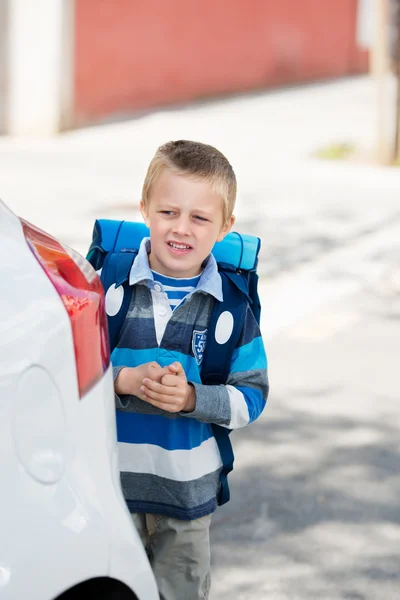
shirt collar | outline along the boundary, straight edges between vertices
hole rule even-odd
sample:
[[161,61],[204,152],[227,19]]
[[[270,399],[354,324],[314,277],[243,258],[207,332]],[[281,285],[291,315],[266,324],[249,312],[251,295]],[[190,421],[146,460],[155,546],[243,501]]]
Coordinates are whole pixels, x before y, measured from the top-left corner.
[[142,281],[154,281],[153,275],[150,269],[148,259],[148,255],[150,251],[150,238],[142,238],[138,253],[133,263],[130,271],[129,280],[129,285],[134,285]]
[[[129,280],[129,285],[135,285],[141,282],[145,282],[151,289],[154,285],[154,279],[149,265],[148,256],[150,249],[150,238],[143,238],[140,245],[137,257],[134,261],[130,271]],[[211,253],[204,263],[204,269],[196,289],[193,293],[199,292],[199,291],[210,294],[220,301],[223,301],[222,284],[221,277],[219,273],[216,261]]]

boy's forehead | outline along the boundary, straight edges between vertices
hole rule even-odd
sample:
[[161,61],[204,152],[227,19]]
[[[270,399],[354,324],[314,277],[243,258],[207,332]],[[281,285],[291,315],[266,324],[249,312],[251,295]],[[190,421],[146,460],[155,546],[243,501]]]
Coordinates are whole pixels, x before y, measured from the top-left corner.
[[193,175],[189,173],[182,173],[166,167],[160,171],[160,172],[154,183],[153,189],[162,188],[174,188],[172,189],[181,188],[204,189],[213,192],[213,185],[208,179],[199,175]]
[[189,174],[182,174],[176,173],[168,169],[164,169],[152,186],[149,196],[149,202],[159,203],[168,202],[178,204],[183,202],[186,204],[197,204],[198,208],[202,208],[212,210],[223,210],[223,200],[221,196],[217,194],[211,182],[207,179],[200,176],[193,176]]

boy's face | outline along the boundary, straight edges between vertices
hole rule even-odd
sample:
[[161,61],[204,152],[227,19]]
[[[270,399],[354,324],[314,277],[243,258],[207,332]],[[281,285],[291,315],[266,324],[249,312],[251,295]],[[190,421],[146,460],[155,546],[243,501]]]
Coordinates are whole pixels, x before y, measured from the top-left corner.
[[222,240],[231,228],[234,222],[233,215],[225,225],[223,222],[223,201],[212,189],[209,182],[176,174],[165,168],[153,185],[147,208],[141,203],[141,210],[146,223],[150,229],[151,245],[151,252],[149,258],[151,268],[164,275],[177,278],[189,278],[198,275],[201,271],[201,266],[206,257],[210,254],[215,242]]

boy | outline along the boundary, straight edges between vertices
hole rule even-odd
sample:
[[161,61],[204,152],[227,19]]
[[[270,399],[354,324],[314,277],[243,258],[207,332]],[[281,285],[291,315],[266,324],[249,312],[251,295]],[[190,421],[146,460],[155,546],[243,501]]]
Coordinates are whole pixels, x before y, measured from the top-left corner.
[[[257,418],[263,410],[268,393],[267,363],[259,328],[249,307],[239,342],[232,358],[231,372],[225,385],[201,385],[201,363],[210,315],[214,302],[222,299],[221,279],[211,250],[230,230],[235,220],[233,213],[236,196],[236,179],[231,165],[217,149],[201,143],[181,140],[160,146],[151,162],[145,179],[140,207],[145,221],[150,230],[150,238],[143,240],[130,273],[129,283],[133,288],[132,300],[113,357],[121,479],[125,497],[152,564],[162,600],[199,600],[208,598],[210,585],[210,555],[209,532],[211,514],[216,510],[221,466],[221,457],[210,424],[215,423],[231,429],[243,426]],[[217,333],[229,337],[232,327],[229,318]]]

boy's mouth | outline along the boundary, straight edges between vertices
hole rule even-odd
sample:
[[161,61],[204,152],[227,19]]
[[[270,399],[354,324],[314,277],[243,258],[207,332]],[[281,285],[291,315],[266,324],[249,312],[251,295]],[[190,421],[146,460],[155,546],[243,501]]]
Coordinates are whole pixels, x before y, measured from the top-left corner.
[[180,254],[185,253],[191,250],[192,248],[190,245],[177,242],[173,241],[168,241],[167,244],[171,250],[175,253],[179,253]]

